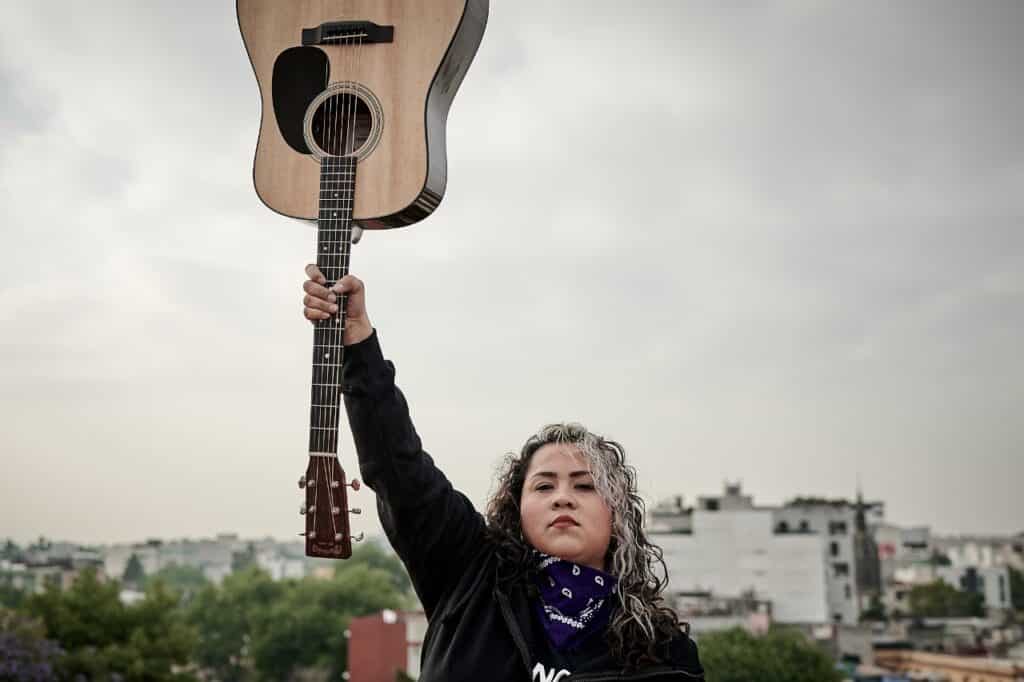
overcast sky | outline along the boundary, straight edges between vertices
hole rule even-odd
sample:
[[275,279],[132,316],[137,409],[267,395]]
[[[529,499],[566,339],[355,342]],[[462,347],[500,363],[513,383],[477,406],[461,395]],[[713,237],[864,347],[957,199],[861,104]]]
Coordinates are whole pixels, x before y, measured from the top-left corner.
[[[368,236],[354,250],[352,271],[368,282],[369,310],[427,448],[459,488],[483,505],[499,458],[545,422],[575,419],[625,444],[646,499],[719,493],[725,480],[738,480],[759,503],[778,503],[795,495],[854,496],[859,476],[867,497],[885,501],[891,522],[930,525],[936,532],[1024,531],[1024,161],[1021,2],[567,2],[494,0],[483,44],[453,105],[448,128],[449,184],[440,209],[423,224]],[[230,2],[96,2],[13,3],[0,24],[0,415],[0,536],[106,542],[215,534],[288,537],[302,529],[296,480],[306,467],[311,329],[301,316],[302,267],[315,256],[315,229],[269,212],[255,196],[250,174],[260,115],[258,91]],[[363,490],[351,502],[371,512],[355,520],[354,529],[379,533],[371,492]],[[357,466],[347,434],[340,459],[351,475]]]

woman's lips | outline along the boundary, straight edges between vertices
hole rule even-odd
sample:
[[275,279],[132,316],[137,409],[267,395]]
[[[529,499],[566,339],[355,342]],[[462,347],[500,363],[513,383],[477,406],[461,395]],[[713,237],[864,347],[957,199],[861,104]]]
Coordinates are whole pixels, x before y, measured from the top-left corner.
[[550,525],[556,528],[564,528],[573,527],[579,525],[575,520],[570,517],[566,516],[560,516],[555,519]]

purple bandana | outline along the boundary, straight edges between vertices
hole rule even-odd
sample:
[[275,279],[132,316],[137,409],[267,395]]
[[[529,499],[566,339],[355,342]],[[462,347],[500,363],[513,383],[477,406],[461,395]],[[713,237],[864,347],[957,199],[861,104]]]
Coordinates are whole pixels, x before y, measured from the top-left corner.
[[539,559],[537,585],[540,590],[540,599],[535,602],[535,610],[555,648],[560,651],[569,648],[580,642],[595,631],[600,631],[609,620],[611,609],[609,602],[617,582],[615,577],[603,572],[558,558],[538,553]]

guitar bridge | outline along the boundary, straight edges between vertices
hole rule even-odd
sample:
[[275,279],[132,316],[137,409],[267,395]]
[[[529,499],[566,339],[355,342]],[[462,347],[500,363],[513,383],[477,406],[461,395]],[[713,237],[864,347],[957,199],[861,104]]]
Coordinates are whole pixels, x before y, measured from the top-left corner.
[[326,22],[317,27],[302,30],[302,46],[336,44],[351,40],[358,40],[358,44],[381,43],[393,43],[394,26],[383,26],[367,21],[348,21],[346,22]]

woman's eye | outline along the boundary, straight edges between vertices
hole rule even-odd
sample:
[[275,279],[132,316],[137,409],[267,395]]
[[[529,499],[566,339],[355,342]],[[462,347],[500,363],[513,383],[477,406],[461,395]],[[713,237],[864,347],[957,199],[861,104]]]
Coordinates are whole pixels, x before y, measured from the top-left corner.
[[545,490],[551,489],[552,487],[551,485],[543,484],[536,487],[536,490],[540,491]]
[[593,490],[594,486],[591,484],[581,484],[576,486],[578,489]]

